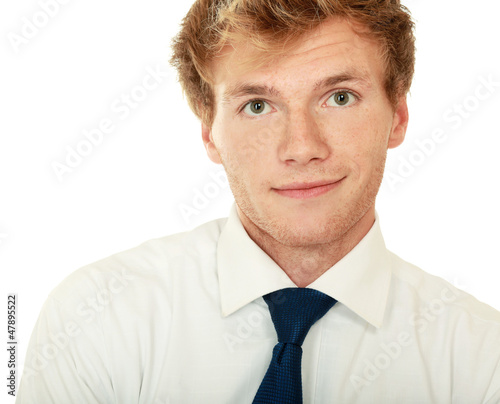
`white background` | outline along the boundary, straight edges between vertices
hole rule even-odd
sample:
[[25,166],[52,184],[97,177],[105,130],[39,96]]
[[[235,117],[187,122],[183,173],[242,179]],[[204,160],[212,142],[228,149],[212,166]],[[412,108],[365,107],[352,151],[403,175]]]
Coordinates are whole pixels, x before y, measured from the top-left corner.
[[[233,197],[227,187],[211,188],[220,194],[210,198],[199,214],[183,219],[179,209],[181,204],[191,205],[196,192],[214,180],[208,175],[219,170],[205,155],[198,121],[189,110],[168,61],[170,41],[192,1],[168,1],[68,0],[28,42],[13,46],[8,35],[20,35],[26,20],[44,22],[39,1],[2,2],[0,24],[2,32],[0,74],[1,113],[0,126],[0,243],[1,297],[6,313],[7,293],[18,294],[18,365],[22,367],[29,338],[40,309],[49,292],[67,275],[84,265],[153,238],[185,230],[212,219],[226,216]],[[411,121],[404,146],[389,152],[387,171],[400,176],[401,183],[384,182],[377,206],[387,246],[402,258],[446,279],[500,310],[499,214],[500,134],[500,54],[498,50],[500,27],[497,18],[500,8],[496,0],[426,2],[409,0],[404,3],[411,9],[417,24],[417,70],[409,102]],[[64,163],[69,147],[75,148],[84,139],[83,130],[96,129],[102,119],[110,119],[116,127],[71,173],[66,173],[60,182],[51,165],[55,162]],[[169,73],[158,88],[144,93],[145,99],[125,118],[111,108],[125,94],[130,94],[156,66]],[[475,98],[476,88],[489,79],[498,84],[480,101]],[[464,103],[470,115],[458,122],[456,113],[446,111]],[[429,140],[435,130],[443,130],[445,141],[430,148]],[[416,141],[427,142],[429,156],[420,153]],[[7,341],[6,326],[1,327],[0,343]],[[6,357],[0,365],[0,375],[7,374]],[[0,391],[0,402],[9,402],[4,387]],[[413,159],[412,168],[402,168],[402,161]]]

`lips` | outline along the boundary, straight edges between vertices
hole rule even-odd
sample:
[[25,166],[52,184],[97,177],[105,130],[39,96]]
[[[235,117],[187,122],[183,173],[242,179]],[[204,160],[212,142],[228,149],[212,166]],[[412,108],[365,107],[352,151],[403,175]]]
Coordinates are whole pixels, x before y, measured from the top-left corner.
[[295,182],[281,187],[275,188],[273,190],[280,195],[287,197],[298,199],[306,199],[316,197],[326,193],[338,187],[344,178],[338,180],[333,180],[321,181],[306,183]]
[[320,181],[307,183],[303,183],[297,182],[286,185],[282,187],[276,188],[278,190],[294,190],[309,189],[323,186],[331,184],[338,182],[334,180],[328,181],[329,180],[325,181]]

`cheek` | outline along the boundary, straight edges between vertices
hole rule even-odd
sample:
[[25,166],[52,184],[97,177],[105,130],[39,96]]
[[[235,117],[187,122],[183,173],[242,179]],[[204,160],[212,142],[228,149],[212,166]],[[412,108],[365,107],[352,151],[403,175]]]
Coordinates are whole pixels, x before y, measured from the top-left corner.
[[276,137],[275,131],[270,125],[263,127],[263,125],[253,122],[244,122],[238,119],[229,119],[220,116],[214,121],[213,130],[213,140],[228,176],[240,184],[254,182],[257,178],[266,178],[265,171],[269,164],[270,158],[273,154],[273,141]]
[[278,139],[279,133],[277,126],[271,123],[266,125],[259,123],[249,122],[239,122],[239,125],[227,125],[226,130],[226,140],[225,154],[230,154],[238,158],[238,164],[243,165],[252,165],[253,169],[257,169],[265,161],[267,161],[276,154],[276,139]]
[[332,144],[332,149],[335,157],[345,161],[350,167],[351,173],[359,178],[364,177],[369,177],[384,164],[387,151],[387,142],[390,129],[387,118],[383,112],[379,114],[373,112],[367,109],[363,109],[357,113],[339,118],[335,124],[330,125],[328,129]]

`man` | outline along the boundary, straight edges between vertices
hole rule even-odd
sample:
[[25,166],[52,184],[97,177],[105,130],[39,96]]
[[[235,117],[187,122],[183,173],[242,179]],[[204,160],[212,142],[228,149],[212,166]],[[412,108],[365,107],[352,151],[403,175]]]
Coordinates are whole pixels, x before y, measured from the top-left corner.
[[225,168],[236,201],[227,219],[218,219],[188,232],[154,240],[81,269],[65,280],[47,299],[32,337],[18,399],[20,403],[365,403],[500,403],[500,314],[450,285],[401,260],[385,248],[375,208],[375,199],[382,179],[387,149],[402,144],[408,121],[406,98],[413,74],[414,41],[410,16],[397,0],[243,0],[227,1],[199,0],[190,10],[174,43],[173,61],[193,112],[201,119],[203,141],[210,159]]

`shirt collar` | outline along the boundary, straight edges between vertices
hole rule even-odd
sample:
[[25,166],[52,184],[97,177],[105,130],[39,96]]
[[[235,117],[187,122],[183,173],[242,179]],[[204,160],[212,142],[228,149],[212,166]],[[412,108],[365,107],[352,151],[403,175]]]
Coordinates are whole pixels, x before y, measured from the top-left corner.
[[[308,287],[322,292],[334,298],[378,329],[382,324],[388,297],[391,277],[390,255],[386,248],[380,229],[378,215],[376,215],[375,223],[362,240],[344,257]],[[218,270],[222,312],[222,316],[228,316],[259,297],[280,289],[296,286],[279,266],[249,237],[240,220],[235,203],[233,203],[228,219],[220,235],[217,248]]]

